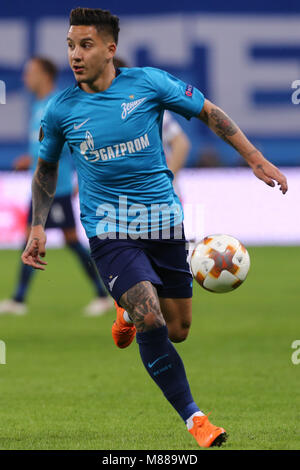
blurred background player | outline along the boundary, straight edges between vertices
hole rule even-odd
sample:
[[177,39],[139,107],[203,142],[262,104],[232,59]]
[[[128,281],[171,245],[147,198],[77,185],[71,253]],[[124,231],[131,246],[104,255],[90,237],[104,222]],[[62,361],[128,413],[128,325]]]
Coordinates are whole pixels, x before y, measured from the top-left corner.
[[[73,186],[73,166],[68,147],[64,146],[60,160],[58,180],[54,202],[47,221],[46,228],[58,228],[62,230],[66,246],[71,250],[80,262],[86,274],[94,285],[96,296],[84,309],[85,315],[91,316],[104,314],[112,307],[113,302],[103,285],[88,252],[78,239],[72,205],[72,196],[75,192]],[[39,149],[39,136],[40,122],[48,101],[55,93],[55,82],[57,74],[57,69],[54,63],[44,57],[34,57],[26,63],[23,78],[27,89],[33,93],[35,100],[32,107],[29,129],[29,155],[21,155],[14,163],[15,169],[20,171],[30,169],[33,173],[37,164]],[[0,313],[23,314],[27,313],[26,298],[31,281],[34,269],[21,263],[19,275],[15,291],[11,299],[3,300],[0,304]],[[26,241],[30,231],[32,210],[31,204],[26,229]]]
[[177,183],[177,176],[180,169],[184,167],[190,147],[190,141],[177,121],[173,118],[171,113],[166,110],[163,119],[162,140],[168,166],[174,175],[173,184],[176,193],[182,201],[179,187]]
[[166,154],[167,164],[169,168],[173,173],[175,178],[179,170],[185,166],[186,161],[190,147],[190,142],[187,136],[184,132],[182,128],[179,124],[173,117],[170,112],[166,110],[164,114],[163,121],[163,125],[162,138],[164,150]]

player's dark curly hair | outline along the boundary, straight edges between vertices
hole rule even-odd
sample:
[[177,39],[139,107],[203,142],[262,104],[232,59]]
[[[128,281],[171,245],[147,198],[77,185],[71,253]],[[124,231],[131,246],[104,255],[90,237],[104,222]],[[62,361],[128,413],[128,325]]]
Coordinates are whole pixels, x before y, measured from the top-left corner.
[[117,16],[113,15],[107,10],[98,9],[84,8],[79,7],[72,10],[70,14],[70,26],[75,25],[77,26],[82,25],[95,26],[98,32],[104,32],[110,34],[113,38],[116,44],[118,43],[118,34],[120,30],[119,25],[119,19]]

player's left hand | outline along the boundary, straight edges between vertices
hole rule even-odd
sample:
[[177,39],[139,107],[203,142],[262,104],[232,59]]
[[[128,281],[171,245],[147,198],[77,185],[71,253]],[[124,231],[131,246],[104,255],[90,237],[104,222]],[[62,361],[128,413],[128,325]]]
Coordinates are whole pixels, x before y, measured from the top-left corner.
[[48,264],[48,263],[42,260],[41,257],[44,257],[46,253],[45,244],[46,246],[46,235],[41,225],[36,227],[32,227],[30,235],[25,249],[21,257],[23,263],[37,269],[41,270],[45,270],[44,266]]
[[287,193],[288,188],[286,176],[281,173],[279,169],[267,160],[264,159],[258,163],[251,165],[255,176],[263,181],[268,185],[272,187],[276,186],[275,185],[276,181],[279,186],[283,194]]

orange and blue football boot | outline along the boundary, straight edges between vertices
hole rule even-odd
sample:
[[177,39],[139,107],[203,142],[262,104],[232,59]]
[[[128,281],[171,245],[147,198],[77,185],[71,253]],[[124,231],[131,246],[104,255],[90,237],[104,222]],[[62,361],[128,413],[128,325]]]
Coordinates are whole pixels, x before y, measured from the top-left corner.
[[193,436],[201,447],[207,447],[220,446],[226,441],[228,436],[223,428],[215,426],[208,420],[208,416],[204,415],[205,416],[194,416],[192,419],[193,423],[193,427],[189,431]]
[[117,347],[121,348],[125,348],[129,346],[132,342],[136,334],[136,329],[134,324],[126,322],[123,317],[124,311],[126,311],[115,302],[116,311],[117,313],[117,317],[113,324],[112,329],[112,336],[115,343]]

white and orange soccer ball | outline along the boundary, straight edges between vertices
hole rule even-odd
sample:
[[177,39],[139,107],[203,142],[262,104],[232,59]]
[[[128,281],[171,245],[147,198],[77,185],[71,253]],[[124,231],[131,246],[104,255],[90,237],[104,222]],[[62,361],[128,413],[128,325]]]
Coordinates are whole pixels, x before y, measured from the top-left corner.
[[250,259],[248,251],[240,241],[229,235],[220,234],[218,235],[211,235],[206,237],[200,242],[196,244],[190,259],[191,271],[196,281],[204,288],[212,292],[221,293],[232,291],[242,284],[246,278],[250,267]]

